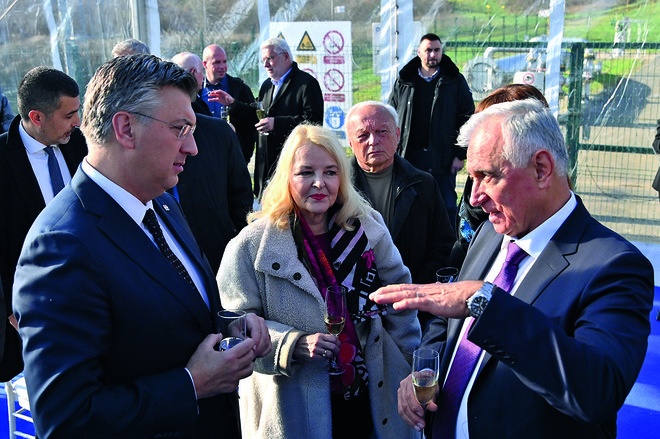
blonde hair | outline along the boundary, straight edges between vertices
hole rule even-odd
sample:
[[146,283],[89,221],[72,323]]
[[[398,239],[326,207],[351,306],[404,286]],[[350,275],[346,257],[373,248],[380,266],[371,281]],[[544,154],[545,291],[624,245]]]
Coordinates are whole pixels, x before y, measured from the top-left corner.
[[267,218],[282,230],[290,227],[289,218],[294,209],[294,202],[290,192],[289,182],[293,171],[294,157],[297,150],[304,145],[316,145],[326,150],[337,163],[337,170],[340,180],[337,202],[341,205],[336,217],[336,223],[346,230],[353,230],[351,224],[352,218],[365,216],[368,211],[368,204],[356,190],[352,184],[351,169],[346,153],[334,132],[320,126],[304,123],[294,129],[285,142],[278,161],[275,172],[265,190],[261,201],[262,209],[248,214],[248,224],[260,218]]

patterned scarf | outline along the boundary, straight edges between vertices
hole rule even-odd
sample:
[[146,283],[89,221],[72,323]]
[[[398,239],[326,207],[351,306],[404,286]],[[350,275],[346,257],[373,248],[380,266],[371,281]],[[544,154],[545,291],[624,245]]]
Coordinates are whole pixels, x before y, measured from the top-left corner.
[[338,336],[342,342],[337,360],[345,369],[344,373],[335,378],[340,379],[345,400],[353,399],[368,387],[368,376],[360,343],[356,332],[355,325],[374,315],[384,313],[384,307],[368,299],[368,295],[381,286],[372,248],[358,218],[352,220],[353,231],[347,231],[335,223],[337,206],[333,206],[328,213],[331,217],[328,234],[331,242],[332,264],[327,258],[311,229],[297,209],[292,228],[295,241],[299,251],[299,256],[306,264],[322,295],[325,295],[325,288],[330,285],[344,285],[348,288],[347,299],[348,316],[343,332]]

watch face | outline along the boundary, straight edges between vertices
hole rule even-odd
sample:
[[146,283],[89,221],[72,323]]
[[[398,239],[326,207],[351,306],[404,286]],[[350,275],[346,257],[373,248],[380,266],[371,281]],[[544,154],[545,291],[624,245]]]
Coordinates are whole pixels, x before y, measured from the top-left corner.
[[478,296],[474,298],[473,299],[471,305],[471,313],[476,316],[481,316],[485,308],[488,304],[488,302],[489,302],[487,298],[482,296]]

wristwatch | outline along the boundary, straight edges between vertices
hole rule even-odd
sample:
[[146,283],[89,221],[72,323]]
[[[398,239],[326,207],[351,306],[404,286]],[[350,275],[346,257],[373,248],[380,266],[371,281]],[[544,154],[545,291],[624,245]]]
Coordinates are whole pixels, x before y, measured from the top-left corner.
[[488,304],[492,296],[492,292],[494,288],[493,283],[485,282],[481,288],[474,293],[471,297],[467,299],[466,303],[470,316],[476,319],[480,317]]

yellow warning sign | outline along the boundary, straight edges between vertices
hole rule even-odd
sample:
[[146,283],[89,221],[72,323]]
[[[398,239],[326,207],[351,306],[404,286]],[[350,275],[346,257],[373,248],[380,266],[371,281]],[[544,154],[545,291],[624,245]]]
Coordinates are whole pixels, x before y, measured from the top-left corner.
[[277,36],[278,39],[281,39],[286,41],[286,39],[281,31]]
[[315,47],[307,31],[305,31],[297,48],[298,51],[316,51]]

